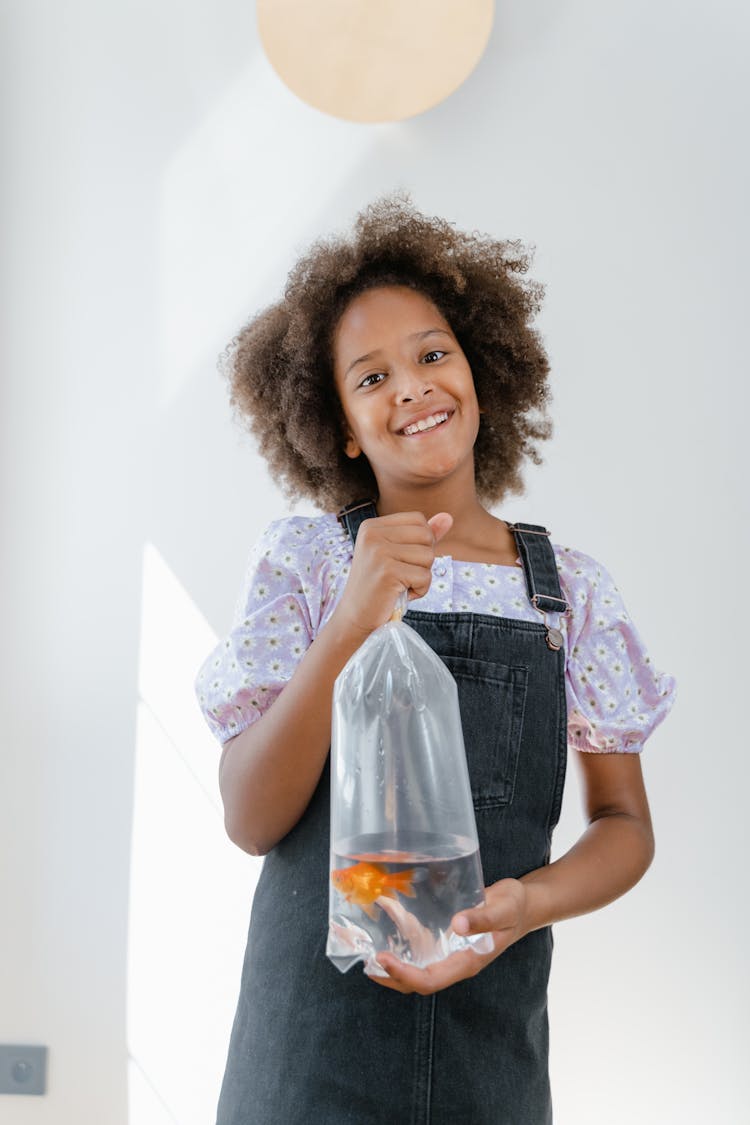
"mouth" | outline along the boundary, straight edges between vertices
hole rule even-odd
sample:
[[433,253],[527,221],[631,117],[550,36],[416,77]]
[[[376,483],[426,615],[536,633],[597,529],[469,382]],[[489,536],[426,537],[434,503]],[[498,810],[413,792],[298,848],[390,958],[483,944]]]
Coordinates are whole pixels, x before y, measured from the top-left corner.
[[454,411],[439,411],[405,427],[397,432],[400,436],[413,437],[432,432],[444,426],[449,422],[453,415]]

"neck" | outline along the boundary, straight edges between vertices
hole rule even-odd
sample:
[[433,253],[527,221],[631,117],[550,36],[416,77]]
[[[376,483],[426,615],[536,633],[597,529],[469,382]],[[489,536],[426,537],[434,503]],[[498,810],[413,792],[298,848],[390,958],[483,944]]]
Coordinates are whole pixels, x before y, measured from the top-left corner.
[[421,511],[428,519],[439,512],[448,512],[454,519],[451,538],[470,537],[472,531],[480,524],[493,519],[478,499],[473,474],[469,483],[455,479],[417,486],[387,486],[381,487],[377,504],[378,512],[380,516],[406,511]]
[[512,533],[504,522],[489,513],[477,497],[472,464],[470,473],[461,478],[460,474],[438,482],[406,486],[381,480],[377,509],[380,516],[407,511],[420,511],[428,519],[440,512],[448,512],[453,518],[453,524],[448,532],[440,541],[439,552],[467,562],[488,562],[511,566],[517,563],[517,547]]

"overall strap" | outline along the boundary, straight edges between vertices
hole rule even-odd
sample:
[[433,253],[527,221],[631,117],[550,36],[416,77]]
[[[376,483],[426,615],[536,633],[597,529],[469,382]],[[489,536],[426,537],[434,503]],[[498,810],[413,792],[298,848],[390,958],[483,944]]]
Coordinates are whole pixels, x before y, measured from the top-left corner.
[[529,597],[534,607],[543,612],[566,612],[569,606],[562,594],[554,552],[549,538],[550,532],[542,526],[518,522],[507,526],[513,533],[524,570]]
[[567,613],[570,605],[562,595],[554,552],[549,538],[550,532],[542,526],[524,523],[509,524],[508,527],[513,533],[524,570],[529,598],[533,606],[542,614],[547,631],[546,638],[548,647],[556,652],[562,646],[563,638],[560,631],[547,625],[546,614],[550,612]]
[[359,528],[365,519],[377,517],[377,509],[373,500],[366,498],[354,502],[341,509],[337,514],[337,518],[350,536],[354,547]]

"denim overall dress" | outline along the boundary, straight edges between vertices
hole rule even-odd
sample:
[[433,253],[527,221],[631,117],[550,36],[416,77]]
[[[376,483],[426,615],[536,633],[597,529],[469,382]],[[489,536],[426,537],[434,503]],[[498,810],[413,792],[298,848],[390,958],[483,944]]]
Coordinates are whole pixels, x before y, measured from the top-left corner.
[[[547,987],[553,945],[549,927],[529,933],[472,978],[427,997],[401,994],[370,981],[357,966],[343,976],[327,959],[330,776],[328,764],[300,822],[267,854],[254,899],[239,998],[218,1109],[217,1125],[533,1125],[552,1122],[548,1069]],[[559,817],[566,765],[566,711],[562,638],[542,617],[565,609],[548,532],[536,525],[516,524],[513,528],[531,601],[541,611],[539,623],[478,614],[407,612],[405,619],[442,658],[456,679],[485,883],[522,875],[549,862],[552,831]],[[372,502],[360,502],[339,515],[353,539],[362,520],[377,514]]]

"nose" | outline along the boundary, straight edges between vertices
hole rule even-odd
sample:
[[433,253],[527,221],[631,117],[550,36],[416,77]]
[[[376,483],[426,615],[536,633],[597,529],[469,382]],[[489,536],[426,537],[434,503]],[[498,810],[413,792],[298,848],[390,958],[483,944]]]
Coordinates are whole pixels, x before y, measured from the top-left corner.
[[426,370],[422,367],[403,366],[396,371],[393,383],[395,390],[396,401],[401,404],[416,401],[432,393],[433,387]]

